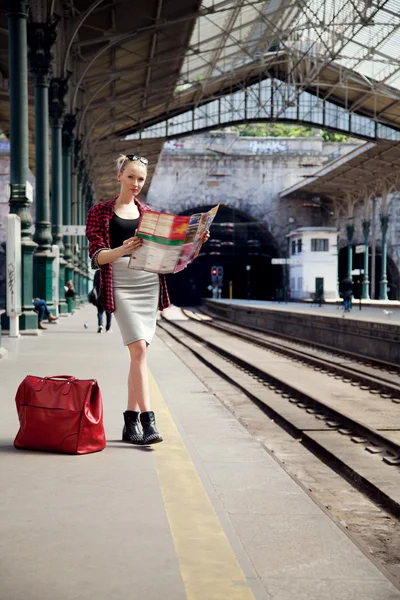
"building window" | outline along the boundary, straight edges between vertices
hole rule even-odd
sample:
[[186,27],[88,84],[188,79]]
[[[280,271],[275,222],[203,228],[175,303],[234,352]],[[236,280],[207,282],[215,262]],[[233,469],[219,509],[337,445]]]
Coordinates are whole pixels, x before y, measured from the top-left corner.
[[303,285],[303,279],[302,277],[298,277],[297,280],[297,290],[302,291]]
[[296,243],[297,242],[293,241],[291,243],[291,254],[295,254],[296,252]]
[[291,278],[290,282],[291,288],[292,291],[296,289],[296,280],[295,278]]
[[327,239],[311,239],[311,251],[314,252],[325,252],[329,251],[329,240]]
[[302,251],[302,240],[301,238],[297,240],[297,253],[301,253]]

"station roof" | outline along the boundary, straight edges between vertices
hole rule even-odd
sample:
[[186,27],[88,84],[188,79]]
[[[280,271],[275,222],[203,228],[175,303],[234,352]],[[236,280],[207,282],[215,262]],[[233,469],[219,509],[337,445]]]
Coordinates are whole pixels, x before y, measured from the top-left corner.
[[[140,3],[129,0],[52,0],[46,13],[42,0],[30,0],[30,19],[41,22],[60,16],[59,33],[53,52],[55,56],[53,76],[65,76],[70,72],[68,111],[78,110],[77,134],[83,138],[83,153],[89,166],[91,179],[98,199],[112,196],[116,190],[113,162],[120,152],[134,152],[148,157],[150,161],[148,186],[163,145],[164,139],[144,139],[133,142],[125,139],[127,135],[237,89],[250,85],[257,79],[271,77],[292,83],[296,91],[305,90],[400,131],[400,0],[311,0],[306,3],[295,0],[150,0]],[[4,0],[0,1],[0,125],[5,133],[9,131],[7,21]],[[34,170],[33,128],[34,128],[32,81],[30,87],[30,161]],[[282,98],[280,102],[290,102],[291,98]]]
[[[83,140],[82,153],[88,164],[91,179],[98,199],[112,196],[117,190],[114,162],[121,152],[141,153],[149,159],[149,182],[163,144],[161,140],[152,141],[142,148],[137,144],[134,149],[129,141],[124,141],[118,133],[120,129],[144,120],[148,115],[168,110],[200,6],[200,0],[148,0],[140,3],[129,0],[72,0],[65,2],[32,0],[29,4],[29,21],[48,22],[60,16],[57,41],[52,50],[54,55],[53,76],[69,77],[68,113],[77,111],[77,134]],[[0,69],[3,79],[0,113],[0,123],[4,132],[9,133],[8,79],[9,75],[6,1],[2,0],[0,6]],[[34,171],[34,131],[33,80],[29,77],[30,119],[30,166]],[[50,6],[50,13],[44,8]]]
[[[175,92],[167,113],[162,111],[123,132],[135,133],[153,124],[224,95],[247,86],[262,78],[272,78],[292,84],[294,96],[304,89],[324,100],[329,100],[353,112],[370,117],[383,124],[400,130],[400,0],[391,0],[381,3],[379,8],[366,0],[313,0],[307,4],[293,0],[275,0],[247,2],[237,1],[223,2],[225,10],[212,15],[199,16],[188,48]],[[278,101],[282,104],[294,99],[281,97]],[[212,0],[204,0],[203,8],[213,4]]]
[[355,200],[362,200],[368,194],[380,196],[382,189],[382,182],[386,180],[389,175],[397,172],[400,168],[400,143],[381,141],[377,143],[367,143],[339,158],[309,177],[306,181],[294,185],[280,193],[281,198],[289,197],[296,198],[309,196],[324,197],[336,200],[346,200],[347,193]]

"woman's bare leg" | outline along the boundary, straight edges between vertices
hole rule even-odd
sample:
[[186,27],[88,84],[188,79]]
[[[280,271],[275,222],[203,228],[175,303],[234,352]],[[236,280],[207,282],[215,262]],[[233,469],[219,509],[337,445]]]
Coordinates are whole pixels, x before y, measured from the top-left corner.
[[[147,343],[143,340],[128,345],[131,360],[128,381],[128,409],[125,415],[126,422],[123,434],[123,441],[129,441],[132,443],[152,444],[162,442],[163,438],[157,431],[154,412],[150,410],[150,399],[148,375],[147,362]],[[139,417],[140,412],[140,421],[143,431],[143,437],[138,427]],[[133,415],[130,411],[134,411]]]
[[138,341],[128,345],[130,356],[130,369],[128,379],[128,404],[127,411],[146,412],[150,410],[150,400],[148,376],[147,361],[147,343],[143,340]]

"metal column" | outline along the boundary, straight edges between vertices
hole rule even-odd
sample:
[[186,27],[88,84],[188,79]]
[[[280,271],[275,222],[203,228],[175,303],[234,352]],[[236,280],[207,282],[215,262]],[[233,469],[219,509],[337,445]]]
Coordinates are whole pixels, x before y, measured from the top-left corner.
[[[85,162],[81,160],[78,167],[77,188],[77,225],[83,225],[83,204],[84,200],[83,195],[83,189],[85,170]],[[85,293],[85,282],[84,263],[83,236],[78,236],[79,253],[78,258],[78,266],[80,275],[79,280],[79,291],[80,301],[83,302],[86,300]]]
[[66,261],[64,257],[65,248],[64,248],[62,231],[63,219],[62,174],[62,131],[63,117],[66,107],[64,99],[68,90],[67,80],[60,78],[52,78],[50,82],[49,95],[49,107],[52,141],[51,201],[52,207],[52,223],[53,243],[59,247],[60,262],[59,275],[59,313],[67,313],[67,305],[64,294],[65,276],[65,271]]
[[364,271],[362,283],[362,299],[370,299],[369,292],[369,242],[370,220],[363,220],[362,225],[364,240],[364,265],[363,269]]
[[[79,203],[79,197],[78,174],[80,159],[80,155],[82,143],[79,138],[75,138],[74,141],[73,166],[72,183],[72,222],[75,226],[79,224],[79,213],[78,209]],[[73,236],[73,252],[74,278],[74,283],[77,295],[76,298],[77,304],[80,304],[81,298],[80,299],[81,277],[79,266],[79,249],[78,242],[79,238],[77,236]]]
[[389,221],[389,215],[382,215],[380,221],[381,221],[382,239],[381,267],[380,293],[379,300],[388,300],[387,286],[388,282],[387,277],[387,233]]
[[352,242],[354,234],[354,225],[347,225],[346,227],[348,244],[347,267],[347,274],[348,278],[352,281],[353,261],[353,251]]
[[48,121],[49,113],[49,77],[50,69],[53,58],[51,48],[56,38],[56,28],[54,24],[32,22],[28,24],[28,45],[29,49],[28,56],[29,66],[34,78],[35,116],[36,182],[36,217],[34,241],[38,244],[34,257],[34,295],[43,299],[52,307],[52,264],[54,259],[51,249],[52,237],[51,233],[48,171],[49,167]]
[[[84,301],[87,302],[89,278],[88,257],[88,244],[86,236],[82,236],[82,267],[84,274]],[[86,221],[86,216],[88,208],[90,185],[89,181],[89,177],[87,172],[85,169],[83,181],[82,196],[82,214],[81,212],[82,225],[85,225]]]
[[[63,225],[72,225],[72,150],[74,139],[73,131],[76,124],[76,117],[72,114],[67,114],[64,118],[62,134],[62,161],[63,201]],[[65,283],[70,280],[73,280],[73,255],[72,240],[71,236],[64,236],[64,244],[65,248],[64,257],[66,261],[65,270]]]
[[376,272],[375,274],[376,268],[376,200],[375,196],[372,200],[372,227],[371,234],[372,238],[371,243],[371,292],[370,290],[371,295],[371,299],[375,299],[376,295],[375,291],[376,283]]
[[[28,2],[24,0],[8,0],[7,5],[8,29],[10,108],[10,180],[9,197],[10,213],[19,215],[21,222],[22,278],[22,296],[21,300],[22,310],[19,321],[20,330],[37,330],[37,315],[33,310],[32,300],[33,294],[33,253],[37,246],[32,240],[30,230],[32,223],[30,208],[33,199],[31,186],[28,180],[28,141],[29,137],[28,122],[27,20],[28,8]],[[8,327],[8,320],[3,313],[2,318],[2,324]]]

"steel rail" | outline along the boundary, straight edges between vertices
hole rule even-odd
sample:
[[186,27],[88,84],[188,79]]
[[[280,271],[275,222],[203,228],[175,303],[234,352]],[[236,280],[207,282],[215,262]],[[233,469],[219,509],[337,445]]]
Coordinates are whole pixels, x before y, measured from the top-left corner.
[[[291,385],[255,366],[244,359],[238,357],[201,336],[187,329],[176,322],[164,319],[169,325],[197,341],[239,367],[250,373],[260,380],[264,381],[296,399],[300,402],[304,402],[307,407],[315,408],[319,412],[326,415],[334,421],[340,423],[342,428],[350,429],[360,436],[365,438],[370,441],[372,445],[383,448],[392,456],[396,457],[400,457],[400,444],[388,438],[376,430],[353,418],[346,415],[322,401],[297,389],[294,385]],[[228,377],[225,373],[220,373],[224,378]],[[203,321],[199,324],[204,325]],[[159,321],[158,325],[162,327]],[[242,391],[248,392],[242,388]]]
[[[400,445],[387,438],[376,431],[350,418],[297,390],[285,383],[264,373],[259,369],[219,348],[202,337],[186,330],[183,326],[163,318],[157,326],[184,348],[190,352],[207,367],[247,396],[260,410],[291,434],[307,448],[339,473],[353,485],[371,497],[373,501],[383,506],[395,516],[400,518],[400,503],[397,497],[382,487],[380,481],[360,471],[355,463],[350,463],[312,436],[313,430],[296,424],[285,411],[281,411],[266,400],[261,395],[218,364],[218,361],[212,360],[204,352],[204,347],[227,360],[240,370],[248,373],[273,391],[311,413],[325,420],[328,426],[333,419],[332,430],[354,436],[361,435],[353,441],[362,442],[367,447],[372,444],[371,452],[386,450],[387,455],[383,460],[391,465],[399,465]],[[194,346],[190,339],[198,341],[200,347]]]
[[[285,340],[318,349],[356,362],[360,362],[368,366],[372,366],[376,368],[388,371],[393,373],[400,374],[400,366],[396,364],[369,357],[364,355],[351,352],[315,342],[309,342],[303,339],[276,332],[271,330],[259,328],[247,325],[235,324],[240,327],[266,335],[276,337],[280,339]],[[225,323],[232,326],[232,322],[203,308],[199,309],[197,308],[196,310]]]
[[[369,389],[389,396],[396,402],[400,402],[400,386],[389,382],[378,375],[369,375],[353,366],[339,364],[326,358],[320,358],[304,350],[289,347],[274,341],[264,339],[252,333],[246,333],[243,326],[237,326],[225,321],[224,325],[220,325],[216,322],[204,321],[200,321],[202,324],[221,331],[227,332],[248,342],[301,362],[310,366],[317,370],[329,372],[367,387]],[[182,310],[188,318],[192,318],[187,310]],[[325,351],[332,353],[333,349],[326,347]],[[303,345],[307,344],[303,340]]]

